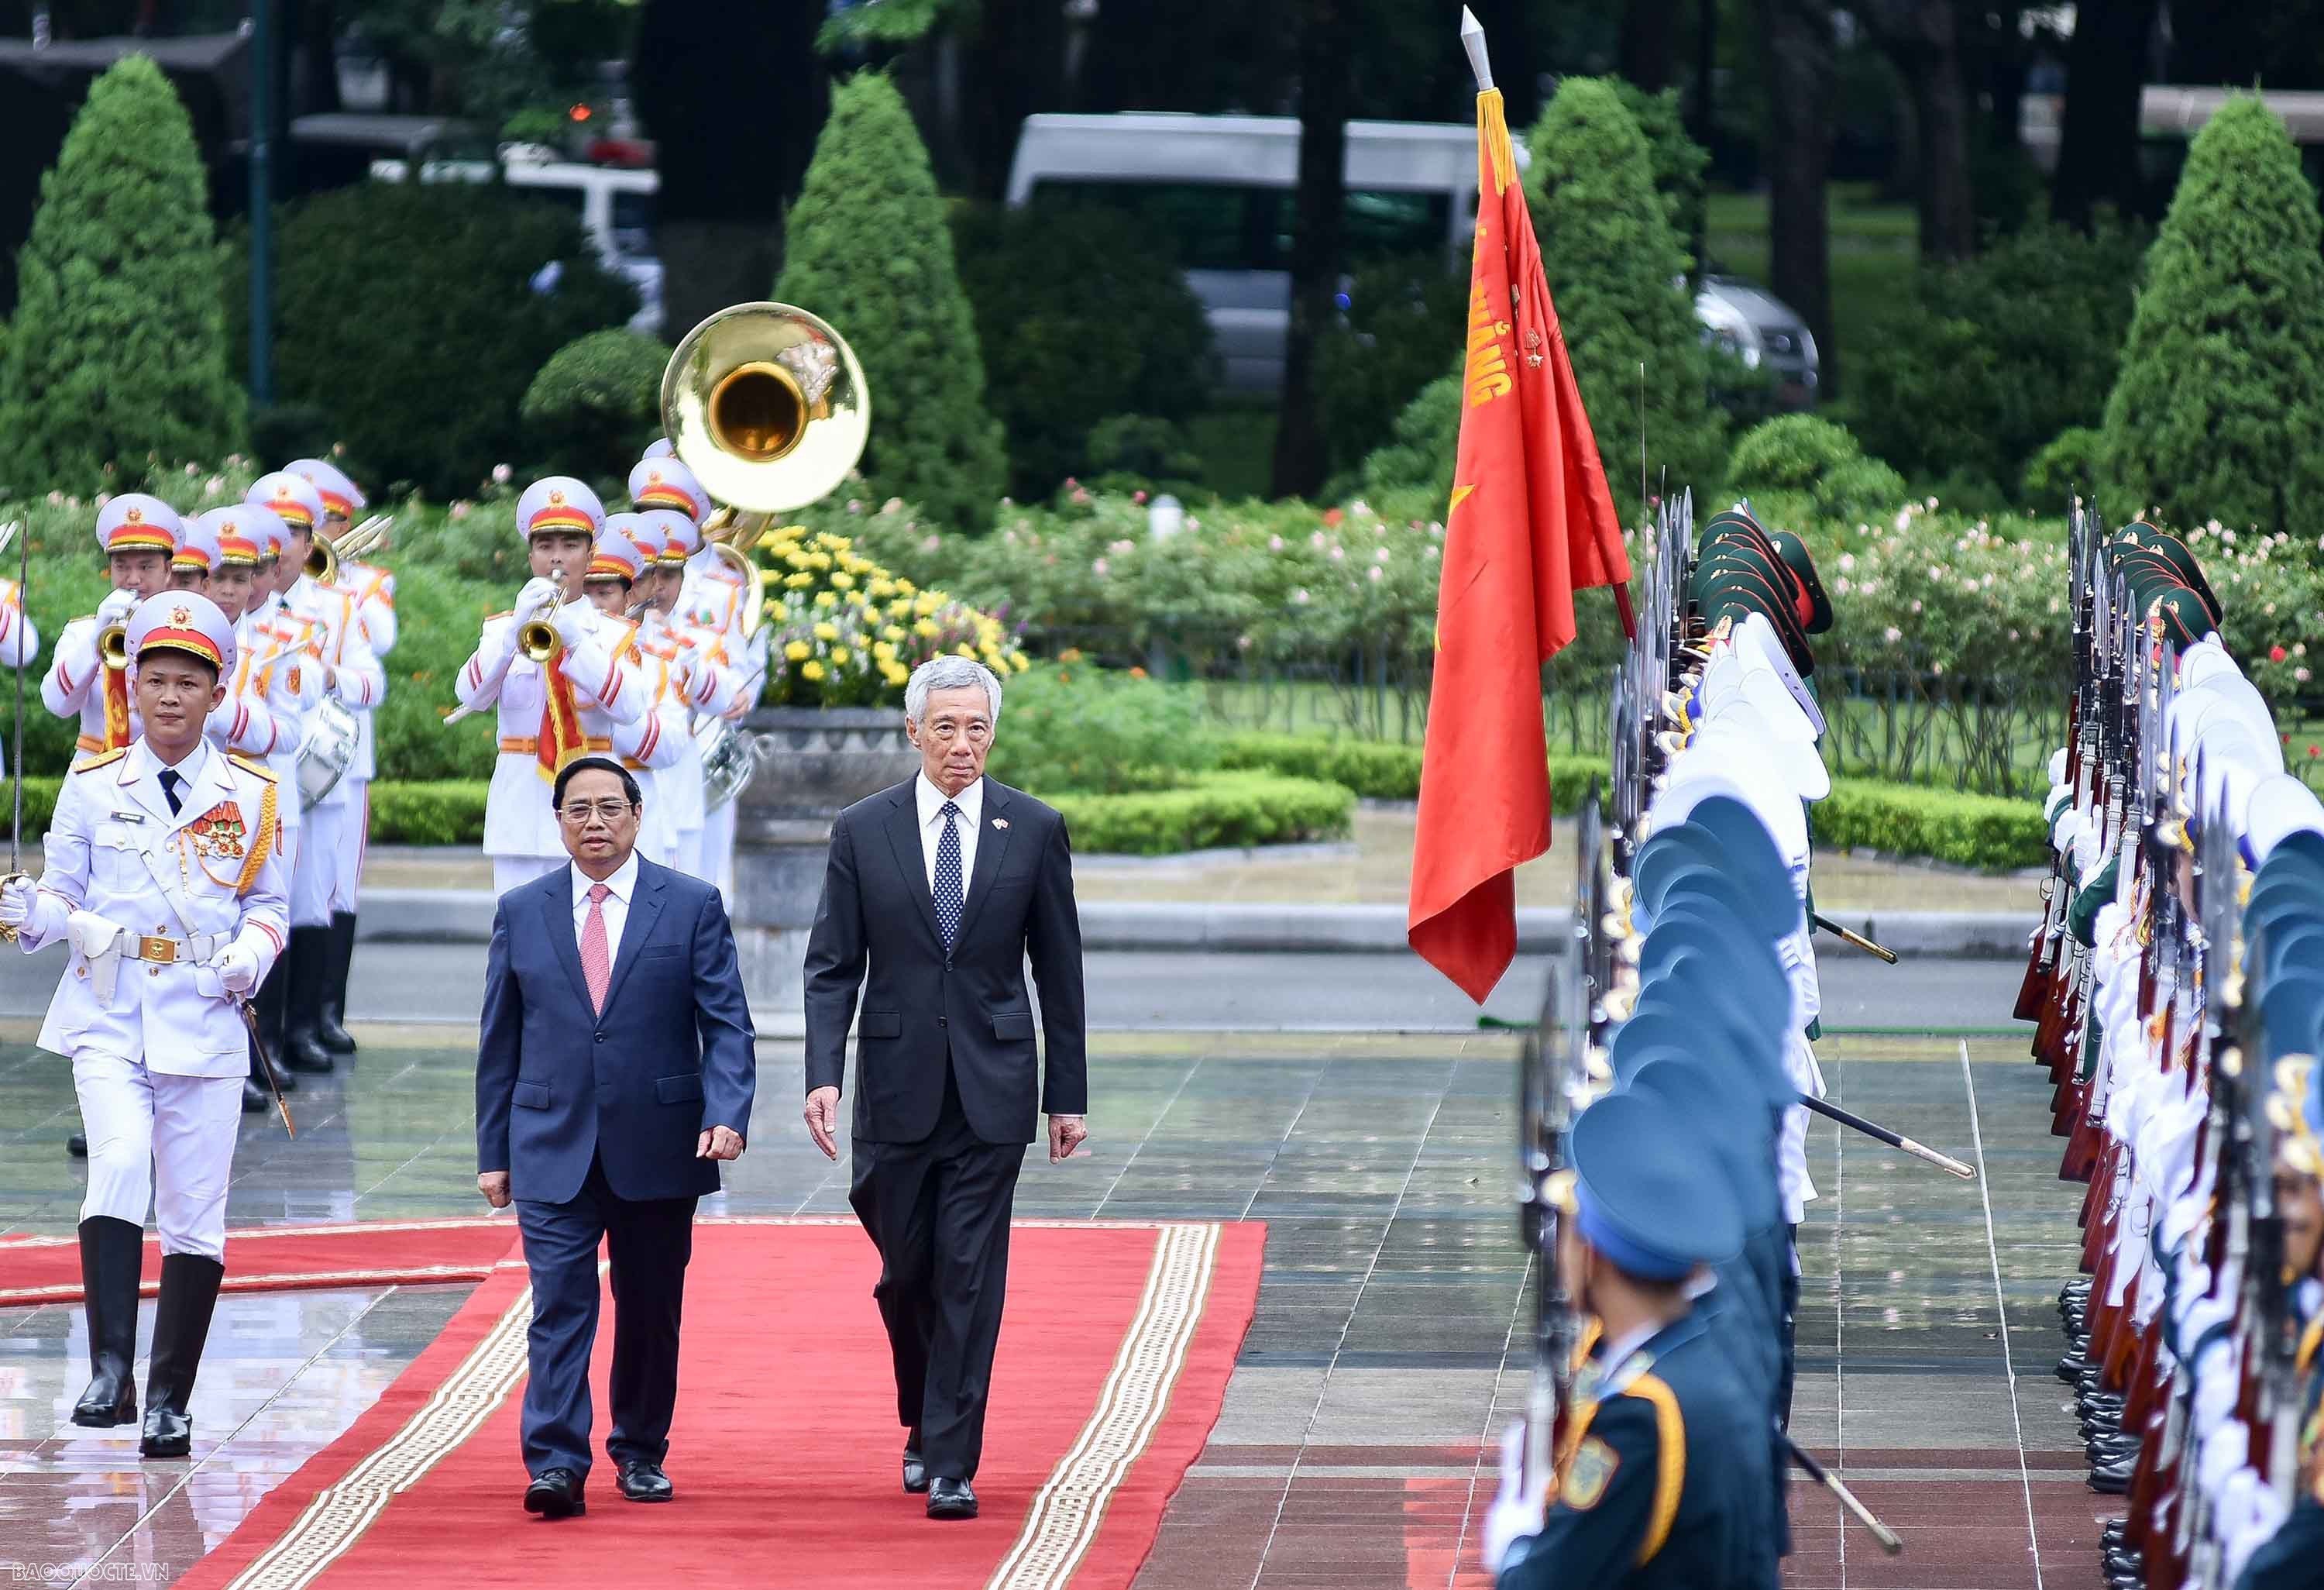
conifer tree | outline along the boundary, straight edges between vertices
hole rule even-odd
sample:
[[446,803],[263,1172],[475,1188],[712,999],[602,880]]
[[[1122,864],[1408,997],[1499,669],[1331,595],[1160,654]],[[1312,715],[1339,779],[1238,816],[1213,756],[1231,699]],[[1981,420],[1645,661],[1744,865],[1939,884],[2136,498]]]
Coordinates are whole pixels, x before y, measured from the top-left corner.
[[2314,505],[2324,488],[2324,269],[2317,199],[2281,120],[2255,97],[2233,97],[2194,139],[2171,208],[2150,250],[2118,375],[2107,405],[2101,452],[2113,521],[2150,511],[2177,526],[2216,519],[2231,529],[2313,531]]
[[986,406],[984,367],[970,306],[957,275],[951,236],[926,152],[900,94],[885,76],[867,70],[837,87],[798,199],[788,217],[787,256],[774,295],[826,319],[856,351],[871,389],[872,432],[862,467],[872,495],[915,502],[927,515],[958,530],[987,529],[1007,476],[1002,430]]
[[217,239],[207,205],[205,174],[189,116],[161,69],[149,58],[131,54],[96,79],[42,186],[39,204],[19,263],[19,295],[0,366],[0,485],[22,492],[98,485],[108,462],[143,470],[150,453],[164,462],[219,460],[243,444],[247,406],[228,359]]

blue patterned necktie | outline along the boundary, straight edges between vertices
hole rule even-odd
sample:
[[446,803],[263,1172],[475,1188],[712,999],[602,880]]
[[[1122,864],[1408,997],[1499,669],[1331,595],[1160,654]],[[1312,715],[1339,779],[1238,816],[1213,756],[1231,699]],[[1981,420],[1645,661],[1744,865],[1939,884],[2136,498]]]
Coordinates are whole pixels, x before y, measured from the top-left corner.
[[943,825],[937,848],[933,896],[940,934],[947,951],[953,947],[962,920],[964,894],[962,844],[955,820],[962,815],[956,803],[947,800],[940,809]]

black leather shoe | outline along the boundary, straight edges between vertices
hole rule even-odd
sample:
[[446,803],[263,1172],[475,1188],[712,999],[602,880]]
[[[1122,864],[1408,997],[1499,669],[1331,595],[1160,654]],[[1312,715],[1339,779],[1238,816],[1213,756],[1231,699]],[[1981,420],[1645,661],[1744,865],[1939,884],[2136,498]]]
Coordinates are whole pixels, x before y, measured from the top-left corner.
[[264,1113],[272,1107],[272,1098],[265,1086],[254,1076],[245,1076],[243,1082],[241,1109],[244,1114]]
[[934,1477],[929,1482],[927,1516],[932,1520],[973,1520],[978,1514],[978,1501],[968,1480]]
[[547,1470],[533,1478],[525,1493],[523,1503],[525,1511],[552,1520],[578,1516],[586,1513],[581,1479],[571,1470],[559,1467]]
[[2135,1551],[2109,1548],[2103,1555],[2105,1571],[2110,1576],[2131,1576],[2143,1574],[2144,1564],[2143,1555]]
[[88,1143],[85,1133],[77,1132],[69,1135],[67,1146],[69,1157],[86,1160],[88,1156]]
[[2102,1530],[2102,1544],[2109,1548],[2121,1545],[2128,1539],[2128,1521],[2124,1519],[2113,1519],[2107,1521]]
[[901,1465],[902,1486],[905,1493],[913,1494],[925,1493],[930,1490],[930,1482],[920,1448],[920,1436],[918,1428],[910,1431],[902,1454]]
[[642,1459],[622,1465],[617,1476],[617,1488],[625,1500],[641,1502],[661,1502],[674,1499],[674,1487],[660,1465]]
[[2095,1466],[2087,1482],[2090,1489],[2098,1493],[2115,1495],[2127,1493],[2134,1464],[2128,1460]]
[[2077,1382],[2091,1367],[2089,1361],[2079,1352],[2072,1352],[2061,1358],[2055,1367],[2056,1377],[2069,1384]]

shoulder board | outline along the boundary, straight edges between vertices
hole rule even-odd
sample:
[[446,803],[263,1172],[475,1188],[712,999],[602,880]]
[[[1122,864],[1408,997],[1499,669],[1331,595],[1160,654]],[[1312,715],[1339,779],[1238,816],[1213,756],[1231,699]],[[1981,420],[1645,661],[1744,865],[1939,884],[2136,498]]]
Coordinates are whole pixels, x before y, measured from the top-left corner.
[[263,763],[237,752],[228,752],[226,758],[235,766],[270,783],[276,781],[279,776]]
[[129,748],[124,746],[93,755],[73,766],[70,771],[74,772],[83,772],[106,766],[126,756]]

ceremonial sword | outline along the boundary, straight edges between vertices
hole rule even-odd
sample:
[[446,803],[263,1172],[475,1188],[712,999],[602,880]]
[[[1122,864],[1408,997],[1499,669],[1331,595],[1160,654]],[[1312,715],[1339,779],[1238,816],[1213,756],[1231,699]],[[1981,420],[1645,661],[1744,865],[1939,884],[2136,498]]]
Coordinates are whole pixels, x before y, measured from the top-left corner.
[[[23,879],[19,857],[23,800],[23,743],[24,707],[24,672],[32,659],[23,657],[16,670],[14,714],[13,724],[10,764],[14,810],[12,819],[9,870],[0,884]],[[28,620],[29,536],[21,522],[11,522],[5,533],[13,534],[18,544],[20,565],[19,590],[20,623]],[[19,932],[18,927],[0,924],[0,941],[16,941]]]

